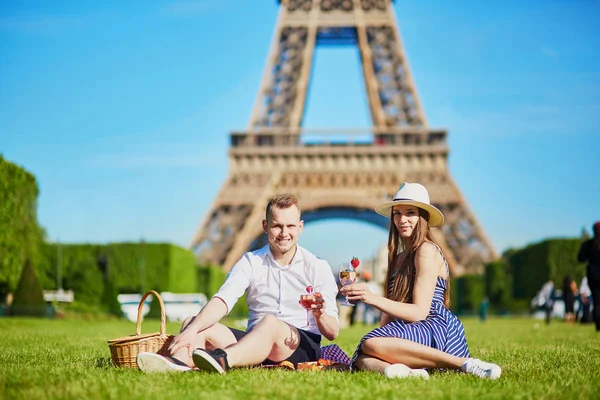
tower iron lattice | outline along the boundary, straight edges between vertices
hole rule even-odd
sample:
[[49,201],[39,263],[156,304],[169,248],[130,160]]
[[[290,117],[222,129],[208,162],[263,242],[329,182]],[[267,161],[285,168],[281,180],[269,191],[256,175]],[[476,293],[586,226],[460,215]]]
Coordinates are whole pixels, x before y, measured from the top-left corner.
[[[214,263],[228,271],[244,252],[266,242],[260,226],[268,199],[277,193],[290,192],[299,196],[304,222],[336,217],[362,220],[387,228],[390,221],[374,213],[373,208],[393,195],[403,181],[420,182],[428,188],[432,203],[442,210],[447,220],[441,229],[434,228],[434,235],[449,257],[454,276],[469,272],[481,272],[483,264],[496,258],[494,249],[447,169],[448,146],[446,130],[429,128],[411,73],[397,24],[391,0],[281,0],[277,23],[264,74],[247,129],[230,133],[229,174],[191,243],[191,247],[200,261]],[[304,130],[302,124],[315,47],[322,44],[355,45],[359,52],[372,124],[371,130]]]

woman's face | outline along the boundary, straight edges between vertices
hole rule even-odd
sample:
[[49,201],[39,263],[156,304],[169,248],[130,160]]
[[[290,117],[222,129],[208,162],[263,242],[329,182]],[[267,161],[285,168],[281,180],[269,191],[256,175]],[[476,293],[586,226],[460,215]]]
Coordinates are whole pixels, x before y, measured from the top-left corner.
[[409,205],[394,205],[392,211],[392,215],[393,221],[398,231],[400,237],[406,239],[410,238],[419,221],[419,210],[417,207]]

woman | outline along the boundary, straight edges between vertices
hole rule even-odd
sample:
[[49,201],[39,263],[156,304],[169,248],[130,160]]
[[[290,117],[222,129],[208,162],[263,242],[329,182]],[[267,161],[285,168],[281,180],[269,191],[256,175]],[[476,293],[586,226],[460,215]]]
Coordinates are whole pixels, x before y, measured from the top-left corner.
[[574,324],[576,321],[575,317],[574,306],[577,294],[577,289],[575,281],[570,277],[572,276],[568,275],[563,279],[563,297],[565,305],[565,322],[569,324]]
[[385,285],[386,297],[376,295],[369,291],[365,284],[355,284],[343,288],[341,292],[351,300],[359,300],[380,310],[382,314],[380,326],[363,337],[352,360],[352,369],[378,371],[389,377],[428,376],[424,368],[452,368],[487,379],[498,379],[502,373],[499,366],[476,359],[470,358],[462,324],[448,309],[449,299],[449,273],[448,264],[440,248],[433,240],[430,227],[440,226],[445,221],[442,213],[430,203],[427,188],[417,183],[403,183],[391,202],[384,203],[375,209],[378,213],[391,218],[388,243],[388,267]]

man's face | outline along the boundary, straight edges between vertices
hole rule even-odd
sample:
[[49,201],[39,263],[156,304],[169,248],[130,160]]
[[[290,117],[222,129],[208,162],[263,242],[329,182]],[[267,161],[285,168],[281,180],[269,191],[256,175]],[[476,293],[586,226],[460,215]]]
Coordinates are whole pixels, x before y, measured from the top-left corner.
[[263,219],[263,228],[267,234],[271,251],[275,257],[282,256],[290,251],[294,251],[299,236],[303,228],[303,221],[300,220],[300,212],[296,206],[292,206],[288,208],[280,209],[275,207],[271,208],[271,217],[269,221]]

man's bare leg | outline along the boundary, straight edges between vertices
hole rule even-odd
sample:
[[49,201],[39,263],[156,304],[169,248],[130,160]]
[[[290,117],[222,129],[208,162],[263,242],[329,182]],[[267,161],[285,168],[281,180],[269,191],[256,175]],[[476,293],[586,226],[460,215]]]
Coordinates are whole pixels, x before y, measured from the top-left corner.
[[245,336],[238,342],[224,349],[227,354],[227,360],[230,367],[237,366],[258,365],[267,358],[273,361],[282,361],[288,358],[298,347],[300,343],[300,337],[297,329],[271,315],[267,315]]
[[[190,367],[195,367],[192,358],[192,352],[197,348],[212,350],[216,348],[226,348],[238,342],[237,341],[231,330],[227,326],[217,323],[216,324],[202,332],[197,334],[196,339],[189,347],[183,347],[174,352],[171,356]],[[190,317],[183,322],[180,332],[184,330],[194,317]]]

